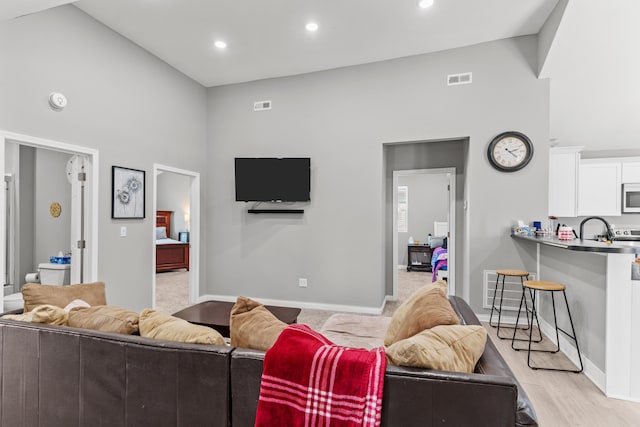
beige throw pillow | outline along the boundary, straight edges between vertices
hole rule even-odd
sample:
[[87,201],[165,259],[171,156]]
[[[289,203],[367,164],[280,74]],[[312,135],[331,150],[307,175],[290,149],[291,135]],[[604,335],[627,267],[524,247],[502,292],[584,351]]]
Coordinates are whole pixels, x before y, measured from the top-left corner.
[[484,351],[487,335],[487,331],[480,325],[450,325],[448,326],[436,326],[431,329],[422,331],[416,335],[398,342],[385,349],[389,364],[439,370],[472,373],[478,361]]
[[424,330],[439,325],[456,325],[460,323],[459,318],[455,311],[452,307],[446,295],[446,282],[442,281],[438,281],[420,288],[413,294],[397,309],[393,315],[385,336],[384,343],[386,347],[403,339],[408,338]]
[[3,315],[2,318],[6,319],[53,325],[68,325],[68,312],[59,307],[51,305],[41,305],[34,308],[32,311],[20,314]]
[[287,326],[287,324],[279,320],[267,309],[260,303],[249,298],[240,296],[232,308],[230,316],[230,342],[232,346],[266,351],[273,345],[280,334]]
[[77,307],[70,310],[68,317],[68,325],[73,327],[125,334],[129,335],[138,333],[139,315],[135,312],[123,308],[100,305],[102,306],[84,307]]
[[144,309],[139,317],[139,327],[140,335],[146,337],[174,341],[192,343],[207,344],[226,345],[224,340],[220,333],[213,329],[205,326],[192,324],[182,319],[160,312],[150,309]]
[[24,301],[24,311],[29,312],[39,305],[48,304],[60,307],[65,307],[74,300],[79,299],[86,301],[90,306],[99,305],[106,305],[105,285],[103,281],[94,283],[80,284],[64,286],[45,285],[30,283],[24,285],[22,289],[22,293]]

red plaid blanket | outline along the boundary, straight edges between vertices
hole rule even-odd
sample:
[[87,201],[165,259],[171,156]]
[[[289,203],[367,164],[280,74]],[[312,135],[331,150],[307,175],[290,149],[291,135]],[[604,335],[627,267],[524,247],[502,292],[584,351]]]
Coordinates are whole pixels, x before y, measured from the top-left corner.
[[263,372],[255,426],[271,427],[280,426],[372,427],[380,425],[383,385],[386,366],[386,358],[382,347],[372,350],[348,348],[335,345],[323,336],[305,325],[296,324],[286,328],[265,355]]

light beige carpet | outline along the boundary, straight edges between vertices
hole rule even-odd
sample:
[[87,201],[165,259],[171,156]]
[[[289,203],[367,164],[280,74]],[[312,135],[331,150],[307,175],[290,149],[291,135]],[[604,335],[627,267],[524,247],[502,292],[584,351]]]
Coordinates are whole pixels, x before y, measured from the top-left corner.
[[189,306],[189,272],[184,269],[179,271],[172,271],[156,273],[156,310],[161,311],[165,313],[172,314]]

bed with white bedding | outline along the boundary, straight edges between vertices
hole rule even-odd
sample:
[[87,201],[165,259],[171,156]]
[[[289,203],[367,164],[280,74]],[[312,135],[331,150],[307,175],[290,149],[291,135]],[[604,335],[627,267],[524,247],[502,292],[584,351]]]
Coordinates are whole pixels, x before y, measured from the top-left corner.
[[170,270],[185,269],[189,270],[189,243],[182,242],[169,238],[171,235],[171,219],[172,211],[157,210],[156,215],[156,272],[168,271]]

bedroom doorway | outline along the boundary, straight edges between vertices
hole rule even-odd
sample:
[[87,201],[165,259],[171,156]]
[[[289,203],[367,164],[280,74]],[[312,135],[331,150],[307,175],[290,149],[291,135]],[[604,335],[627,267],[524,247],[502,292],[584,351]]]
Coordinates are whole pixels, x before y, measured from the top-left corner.
[[171,314],[195,303],[199,294],[199,223],[200,178],[199,173],[156,164],[154,164],[154,217],[156,222],[154,229],[153,280],[152,291],[154,308]]
[[[399,268],[409,271],[421,271],[429,275],[430,279],[446,277],[448,284],[448,293],[455,296],[455,275],[448,272],[455,272],[455,220],[456,168],[436,168],[393,171],[393,296],[398,297]],[[420,245],[426,244],[428,248],[418,253],[410,253],[420,249],[419,245],[408,250],[410,238]],[[436,265],[435,273],[431,262],[434,253],[444,259]],[[446,250],[442,250],[444,243],[446,237]],[[430,235],[432,242],[428,241]],[[446,269],[441,268],[446,264]]]

